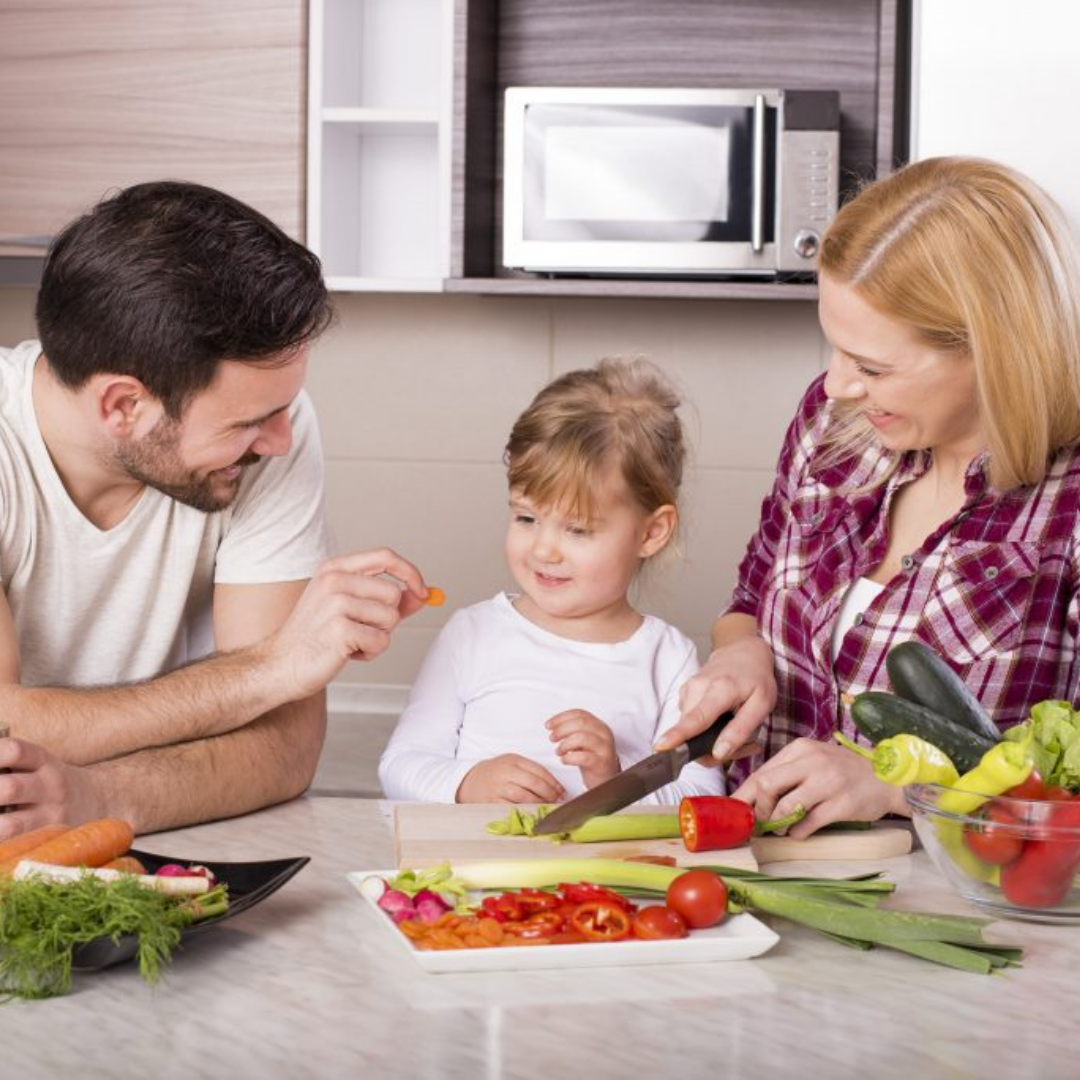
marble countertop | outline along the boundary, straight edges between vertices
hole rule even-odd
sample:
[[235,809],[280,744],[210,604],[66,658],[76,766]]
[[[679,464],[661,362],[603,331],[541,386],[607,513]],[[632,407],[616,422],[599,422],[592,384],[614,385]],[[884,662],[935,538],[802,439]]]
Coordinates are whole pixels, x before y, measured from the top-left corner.
[[[477,1078],[753,1077],[1072,1076],[1076,1074],[1076,1017],[1080,1010],[1080,929],[1001,921],[986,932],[989,939],[1020,943],[1028,950],[1023,968],[990,977],[957,972],[888,951],[858,952],[776,920],[781,940],[769,953],[752,960],[653,966],[456,974],[427,974],[380,928],[344,876],[351,870],[385,869],[393,863],[389,820],[376,799],[305,798],[246,817],[138,839],[139,848],[183,858],[240,861],[311,855],[311,863],[270,899],[204,935],[191,938],[156,989],[146,987],[131,964],[79,976],[67,997],[40,1002],[13,1002],[0,1007],[3,1075],[15,1077],[268,1077]],[[874,863],[899,885],[891,906],[973,913],[938,877],[923,852]],[[866,863],[783,863],[771,872],[835,874],[866,871]]]

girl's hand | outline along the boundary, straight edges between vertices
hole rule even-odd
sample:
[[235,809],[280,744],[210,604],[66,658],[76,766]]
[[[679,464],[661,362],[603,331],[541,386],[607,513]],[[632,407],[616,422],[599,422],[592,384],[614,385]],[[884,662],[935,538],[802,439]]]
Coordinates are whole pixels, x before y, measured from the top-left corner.
[[621,772],[614,737],[609,727],[593,714],[581,709],[571,709],[558,714],[547,721],[546,725],[550,732],[552,741],[557,742],[556,753],[565,764],[578,767],[587,788],[592,788]]
[[548,803],[561,801],[565,795],[564,789],[551,773],[541,765],[520,755],[509,753],[480,762],[469,771],[459,786],[456,796],[457,803]]
[[716,742],[712,756],[719,761],[732,758],[738,749],[752,740],[759,727],[768,719],[777,699],[777,690],[773,668],[773,656],[767,644],[754,634],[741,637],[716,648],[696,675],[689,679],[680,690],[681,719],[661,736],[656,745],[656,750],[667,750],[679,745],[710,726],[717,717],[730,710],[736,713]]
[[800,805],[807,810],[806,817],[787,831],[795,839],[804,838],[823,826],[836,821],[871,821],[890,813],[908,815],[902,789],[875,778],[870,762],[834,743],[801,738],[789,744],[755,771],[732,795],[753,805],[757,819],[765,820],[790,814]]

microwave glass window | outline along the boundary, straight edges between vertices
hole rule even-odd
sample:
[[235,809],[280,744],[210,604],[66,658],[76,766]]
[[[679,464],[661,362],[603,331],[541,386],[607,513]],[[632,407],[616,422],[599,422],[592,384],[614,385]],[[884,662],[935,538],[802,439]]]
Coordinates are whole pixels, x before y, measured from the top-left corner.
[[546,147],[543,157],[544,217],[550,220],[691,223],[703,229],[703,223],[728,220],[729,189],[725,179],[729,158],[729,129],[690,124],[664,126],[550,126],[546,132]]
[[[752,117],[750,107],[723,105],[639,106],[633,105],[536,104],[526,109],[524,149],[524,240],[571,240],[690,242],[748,241],[751,233],[752,168]],[[766,148],[766,241],[772,241],[772,193],[775,170],[775,110],[767,112]]]

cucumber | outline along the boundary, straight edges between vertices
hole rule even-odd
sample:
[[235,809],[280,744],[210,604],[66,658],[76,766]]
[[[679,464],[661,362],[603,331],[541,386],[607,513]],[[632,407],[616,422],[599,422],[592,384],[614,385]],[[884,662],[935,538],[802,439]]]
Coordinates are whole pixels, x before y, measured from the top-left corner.
[[893,689],[901,697],[921,705],[995,742],[1002,738],[996,726],[960,677],[939,654],[920,641],[911,640],[892,647],[886,657],[886,666]]
[[948,756],[960,773],[964,773],[978,765],[981,758],[998,740],[985,737],[919,704],[886,692],[866,691],[856,696],[851,707],[852,717],[858,730],[875,745],[883,739],[905,733],[914,735],[937,747]]

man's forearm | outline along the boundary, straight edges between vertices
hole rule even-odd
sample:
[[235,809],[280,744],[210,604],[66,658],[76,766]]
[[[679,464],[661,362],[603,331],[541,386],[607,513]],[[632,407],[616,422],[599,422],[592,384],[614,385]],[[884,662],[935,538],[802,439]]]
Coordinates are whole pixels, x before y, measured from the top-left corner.
[[13,735],[36,741],[67,762],[82,765],[118,758],[141,750],[219,736],[235,730],[286,703],[282,692],[269,677],[267,653],[261,644],[206,658],[149,681],[122,686],[86,688],[23,687],[11,683],[0,688],[0,713],[9,721]]
[[82,772],[94,790],[98,813],[127,819],[140,834],[246,813],[300,795],[310,784],[326,734],[325,693],[301,701],[283,705],[243,727],[221,735],[182,744],[144,750],[86,767]]

